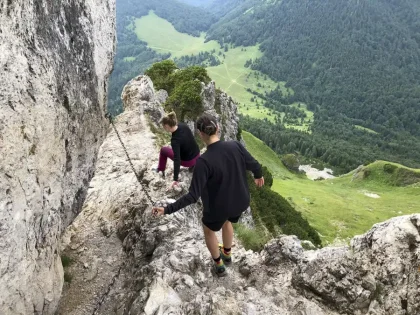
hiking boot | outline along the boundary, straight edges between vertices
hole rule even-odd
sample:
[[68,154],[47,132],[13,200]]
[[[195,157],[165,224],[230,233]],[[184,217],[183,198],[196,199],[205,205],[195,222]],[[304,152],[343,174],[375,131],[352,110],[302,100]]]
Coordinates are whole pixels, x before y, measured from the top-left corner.
[[231,254],[227,255],[224,252],[223,248],[219,248],[221,259],[223,260],[224,264],[228,266],[232,264],[232,259]]
[[215,263],[214,266],[214,270],[217,276],[219,277],[223,277],[227,276],[227,273],[226,268],[224,264],[223,260],[221,260],[220,264]]
[[165,178],[165,172],[163,171],[159,171],[157,167],[153,167],[151,168],[152,172],[153,172],[157,173],[160,177]]

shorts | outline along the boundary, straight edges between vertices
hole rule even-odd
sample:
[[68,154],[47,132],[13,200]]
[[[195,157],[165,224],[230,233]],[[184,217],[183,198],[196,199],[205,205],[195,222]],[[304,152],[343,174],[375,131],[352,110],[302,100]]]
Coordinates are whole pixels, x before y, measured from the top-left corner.
[[241,215],[233,218],[229,218],[225,220],[221,221],[207,221],[209,220],[203,217],[202,219],[202,222],[206,227],[215,232],[220,231],[226,221],[228,221],[232,223],[238,223],[239,219],[240,219]]

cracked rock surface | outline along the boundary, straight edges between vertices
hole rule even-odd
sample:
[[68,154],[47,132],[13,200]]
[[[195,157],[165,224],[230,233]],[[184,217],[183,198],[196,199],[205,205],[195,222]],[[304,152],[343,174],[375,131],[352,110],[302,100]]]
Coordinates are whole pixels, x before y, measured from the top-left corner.
[[107,81],[113,65],[115,38],[115,0],[59,0],[55,1],[39,0],[34,1],[15,0],[0,2],[0,202],[0,314],[54,314],[61,292],[63,281],[63,272],[58,247],[62,233],[80,211],[93,173],[98,150],[106,135],[107,122],[104,117],[107,98]]

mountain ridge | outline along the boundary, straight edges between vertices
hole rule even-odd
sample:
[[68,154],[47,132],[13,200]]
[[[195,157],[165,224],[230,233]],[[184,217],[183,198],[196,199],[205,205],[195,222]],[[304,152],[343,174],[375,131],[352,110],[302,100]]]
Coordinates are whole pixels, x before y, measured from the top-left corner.
[[[87,199],[79,216],[67,230],[63,240],[64,253],[72,262],[65,270],[73,279],[66,285],[59,313],[76,315],[128,313],[149,314],[212,314],[216,315],[237,313],[254,314],[310,314],[314,315],[361,314],[372,312],[379,314],[407,312],[414,315],[420,308],[418,293],[418,279],[412,265],[419,253],[420,232],[420,217],[416,215],[400,217],[375,225],[368,233],[354,238],[349,246],[316,250],[304,250],[313,245],[302,242],[293,236],[281,236],[269,242],[261,252],[245,251],[238,239],[233,248],[233,266],[228,269],[228,278],[219,279],[209,271],[213,263],[203,241],[200,206],[194,205],[173,215],[153,219],[150,209],[152,205],[138,185],[122,150],[115,134],[112,130],[101,147],[95,176],[90,185]],[[150,195],[162,205],[175,201],[160,193],[170,182],[151,173],[150,165],[157,162],[156,138],[146,118],[148,111],[161,112],[155,108],[163,99],[156,101],[144,78],[138,77],[125,87],[123,96],[127,110],[116,118],[116,124],[125,141],[129,154],[134,157],[135,167],[141,170],[141,182],[146,185]],[[184,184],[188,184],[191,174],[183,171]],[[144,150],[139,154],[139,145]],[[186,185],[181,185],[184,192]]]

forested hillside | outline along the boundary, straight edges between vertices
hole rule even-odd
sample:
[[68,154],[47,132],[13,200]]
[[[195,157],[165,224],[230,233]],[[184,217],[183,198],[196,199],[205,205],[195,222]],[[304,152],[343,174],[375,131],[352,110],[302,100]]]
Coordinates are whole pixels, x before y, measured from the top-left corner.
[[[118,44],[116,64],[110,91],[110,110],[115,113],[120,110],[119,98],[122,87],[129,79],[143,71],[154,62],[171,57],[169,53],[150,48],[135,35],[135,19],[148,14],[151,9],[159,16],[172,23],[177,31],[196,36],[207,31],[207,40],[217,40],[226,51],[236,46],[250,46],[258,44],[264,55],[249,60],[244,66],[260,71],[280,85],[269,93],[248,90],[261,101],[256,103],[256,110],[263,106],[272,109],[266,117],[273,125],[260,120],[245,119],[244,126],[268,143],[279,154],[298,152],[306,157],[322,160],[341,172],[349,171],[360,164],[379,159],[391,160],[413,167],[420,167],[420,1],[374,0],[370,1],[346,0],[294,0],[272,1],[242,0],[215,0],[206,7],[208,1],[186,0],[182,3],[174,0],[153,1],[123,0],[117,2]],[[224,59],[211,52],[198,53],[176,59],[179,65],[203,64],[201,60],[210,60],[211,65],[225,63]],[[289,129],[292,125],[301,126],[300,131]],[[262,112],[253,118],[261,118]],[[260,86],[265,84],[262,79]]]
[[212,0],[178,0],[181,2],[194,6],[206,6],[212,3]]
[[231,14],[220,21],[210,32],[209,37],[224,42],[231,42],[237,45],[252,45],[258,42],[262,42],[263,57],[253,62],[252,67],[260,70],[279,81],[287,81],[296,92],[294,96],[296,100],[318,105],[329,114],[338,112],[362,122],[364,126],[379,132],[406,131],[416,135],[420,135],[420,45],[420,3],[416,1],[403,1],[381,0],[372,1],[342,0],[311,0],[301,1],[286,0],[253,7],[245,14],[239,14],[233,20]]
[[[371,160],[380,157],[388,158],[413,166],[419,166],[420,106],[420,2],[411,0],[407,1],[379,0],[373,1],[342,0],[301,1],[286,0],[259,4],[255,1],[246,1],[244,5],[215,24],[208,33],[208,38],[240,45],[252,45],[259,42],[264,53],[264,57],[249,62],[251,67],[259,70],[278,81],[286,81],[296,94],[287,99],[278,95],[265,104],[275,108],[272,103],[292,103],[296,101],[307,103],[308,107],[315,110],[315,122],[312,127],[313,136],[303,135],[298,137],[316,138],[334,147],[334,157],[326,158],[334,165],[349,170],[356,164],[342,161],[359,160],[367,155]],[[365,148],[370,152],[358,156],[354,155],[358,146],[362,154]],[[316,153],[311,149],[311,154],[320,157],[325,154]],[[269,132],[264,134],[264,140],[270,138]]]

